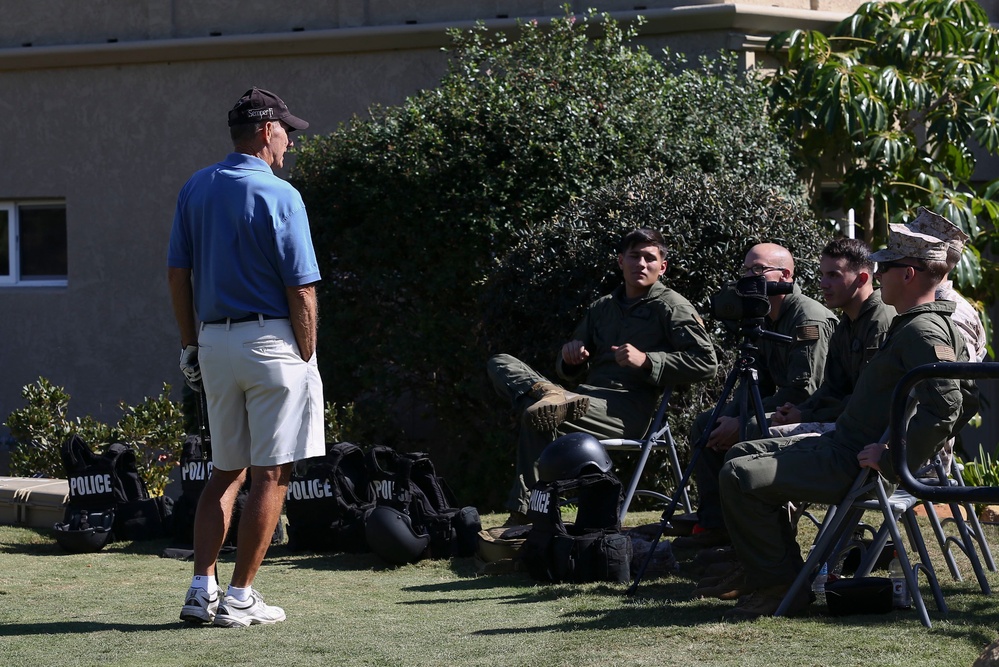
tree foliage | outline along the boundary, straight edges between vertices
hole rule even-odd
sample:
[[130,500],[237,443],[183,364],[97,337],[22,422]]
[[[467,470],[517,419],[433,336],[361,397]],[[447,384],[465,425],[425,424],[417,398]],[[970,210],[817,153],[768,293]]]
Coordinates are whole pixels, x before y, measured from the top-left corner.
[[[446,449],[444,470],[507,472],[513,459],[503,452],[500,467],[481,451],[495,449],[491,390],[485,384],[484,363],[495,339],[482,315],[484,284],[514,238],[551,218],[562,207],[597,188],[647,170],[669,173],[728,174],[734,178],[767,183],[780,192],[799,187],[765,111],[765,88],[743,77],[731,58],[687,68],[682,57],[667,52],[657,59],[634,42],[642,23],[624,27],[607,16],[591,13],[523,24],[515,36],[491,33],[482,26],[452,33],[449,68],[438,87],[420,92],[396,107],[376,107],[328,135],[302,140],[292,178],[307,201],[325,281],[321,282],[320,362],[328,397],[343,406],[354,402],[369,439],[405,446],[433,433],[433,447]],[[568,269],[572,257],[561,257],[552,270]],[[577,294],[575,305],[585,304],[588,294]]]
[[973,238],[956,272],[958,285],[983,297],[996,290],[995,268],[987,265],[989,278],[983,275],[981,253],[997,237],[980,226],[980,220],[995,222],[999,217],[998,180],[978,187],[974,178],[979,152],[999,153],[999,33],[989,23],[986,13],[975,0],[914,0],[910,2],[873,2],[862,5],[854,14],[836,25],[829,36],[817,31],[793,30],[774,36],[768,48],[781,53],[784,61],[771,81],[771,100],[775,113],[797,135],[796,155],[810,167],[815,183],[827,177],[840,181],[844,206],[860,209],[869,239],[882,239],[887,223],[909,220],[924,205],[958,224]]

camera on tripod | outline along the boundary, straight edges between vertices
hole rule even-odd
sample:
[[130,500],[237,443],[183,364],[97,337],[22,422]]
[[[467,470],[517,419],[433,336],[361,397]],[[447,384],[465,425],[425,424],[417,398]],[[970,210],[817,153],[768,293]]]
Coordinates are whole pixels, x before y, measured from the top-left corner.
[[764,275],[744,277],[736,281],[728,281],[710,300],[712,316],[719,320],[734,321],[761,319],[769,313],[771,308],[768,296],[792,293],[794,284],[790,282],[768,282]]

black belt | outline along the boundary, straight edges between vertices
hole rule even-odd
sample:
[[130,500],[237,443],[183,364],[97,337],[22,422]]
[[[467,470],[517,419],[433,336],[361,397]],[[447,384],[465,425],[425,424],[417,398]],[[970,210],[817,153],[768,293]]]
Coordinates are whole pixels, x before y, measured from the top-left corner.
[[[246,323],[247,322],[258,321],[261,316],[259,314],[251,314],[240,318],[222,318],[217,320],[205,322],[205,324],[213,325]],[[276,316],[264,314],[262,317],[264,320],[287,319],[287,316]]]

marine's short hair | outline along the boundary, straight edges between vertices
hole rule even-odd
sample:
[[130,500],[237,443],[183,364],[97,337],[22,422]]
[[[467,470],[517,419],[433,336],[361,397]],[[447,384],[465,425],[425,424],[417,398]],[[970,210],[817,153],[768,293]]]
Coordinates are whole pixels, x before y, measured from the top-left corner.
[[656,245],[659,249],[663,260],[667,260],[667,254],[668,250],[666,242],[663,236],[659,231],[648,228],[639,228],[633,230],[626,234],[621,243],[618,251],[622,254],[636,246]]
[[821,256],[835,259],[846,258],[848,268],[852,271],[857,272],[864,270],[873,274],[874,262],[871,258],[871,247],[861,239],[837,238],[828,243],[821,252]]

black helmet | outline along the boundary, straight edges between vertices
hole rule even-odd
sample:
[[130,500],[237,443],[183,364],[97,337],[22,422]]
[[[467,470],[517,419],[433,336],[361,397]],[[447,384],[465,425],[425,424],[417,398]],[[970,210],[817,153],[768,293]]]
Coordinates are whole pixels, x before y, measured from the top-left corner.
[[593,435],[582,433],[570,433],[554,440],[543,450],[538,460],[539,479],[546,482],[574,479],[586,473],[610,471],[612,466],[611,460],[605,449]]
[[430,541],[429,535],[418,535],[414,530],[409,516],[393,508],[385,506],[378,506],[372,510],[365,522],[365,533],[368,544],[373,552],[390,564],[399,565],[415,562],[421,558],[428,548]]
[[54,524],[56,542],[66,551],[72,553],[90,553],[100,551],[110,541],[114,519],[113,509],[102,512],[92,512],[83,509],[71,516],[69,522],[63,523]]

